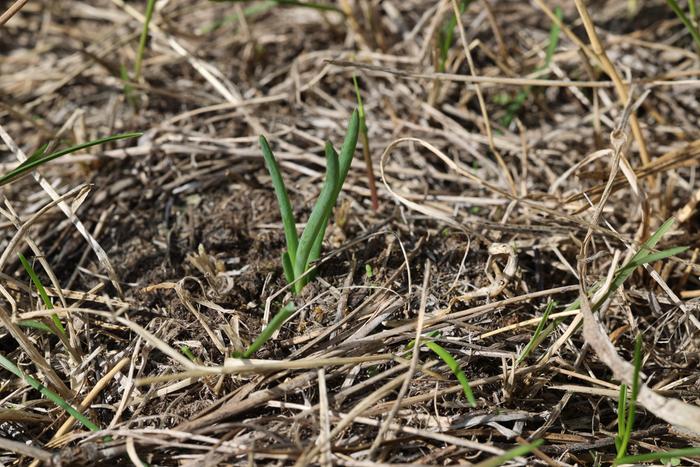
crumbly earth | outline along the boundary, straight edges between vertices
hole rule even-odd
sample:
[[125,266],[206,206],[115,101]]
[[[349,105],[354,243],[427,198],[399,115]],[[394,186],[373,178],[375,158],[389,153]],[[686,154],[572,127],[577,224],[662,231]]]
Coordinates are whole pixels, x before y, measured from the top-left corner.
[[[696,171],[700,152],[699,47],[665,1],[587,3],[604,51],[632,99],[621,97],[573,2],[470,2],[456,23],[450,1],[342,0],[319,9],[290,2],[157,1],[139,77],[134,72],[145,1],[28,2],[0,31],[0,124],[7,135],[0,149],[3,174],[17,165],[11,139],[28,155],[48,141],[52,150],[123,132],[138,131],[143,135],[81,150],[43,166],[36,173],[3,186],[1,356],[22,369],[22,377],[0,369],[0,464],[8,465],[138,465],[470,465],[542,439],[542,446],[485,465],[601,465],[615,460],[620,381],[631,383],[632,373],[615,365],[569,306],[587,288],[606,283],[668,217],[677,221],[651,250],[657,253],[684,246],[637,270],[593,307],[599,332],[623,361],[633,361],[636,335],[642,335],[643,384],[683,408],[672,413],[640,399],[627,453],[636,454],[698,446],[697,422],[681,420],[700,406],[700,321],[697,265],[700,187]],[[280,163],[300,232],[324,181],[324,140],[340,146],[350,114],[357,105],[354,75],[364,104],[373,174],[368,175],[361,141],[329,227],[315,280],[294,298],[287,291],[280,259],[286,247],[277,201],[256,140],[266,134]],[[18,256],[28,257],[67,329],[68,339],[22,324],[27,318],[54,325]],[[274,314],[290,300],[299,309],[241,370],[236,354],[247,348]],[[59,432],[68,415],[27,379],[31,377],[66,400],[104,431],[94,434],[78,422]],[[86,197],[67,196],[74,218],[47,204],[81,185],[91,188]],[[545,11],[559,5],[564,27],[557,33]],[[413,345],[419,335],[444,349],[455,363],[440,358],[433,345]],[[477,405],[472,408],[458,377],[469,380]],[[372,208],[369,176],[377,182],[379,207]],[[91,234],[106,254],[101,258],[80,230]],[[698,465],[700,457],[681,457],[682,465]],[[610,184],[615,157],[624,159]],[[537,327],[548,305],[553,316]]]

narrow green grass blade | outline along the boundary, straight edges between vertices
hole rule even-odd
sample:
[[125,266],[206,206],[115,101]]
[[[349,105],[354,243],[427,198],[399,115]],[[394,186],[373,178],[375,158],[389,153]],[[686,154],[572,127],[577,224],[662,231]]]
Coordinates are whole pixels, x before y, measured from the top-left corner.
[[692,22],[685,14],[679,5],[676,0],[666,0],[668,5],[672,9],[679,19],[684,25],[688,31],[691,35],[697,46],[700,47],[700,31],[696,28]]
[[556,305],[557,302],[553,301],[549,301],[544,312],[540,321],[532,337],[518,358],[515,364],[520,364],[530,353],[538,344],[538,339],[544,329],[546,323],[551,312]]
[[543,444],[544,440],[538,439],[527,445],[519,446],[508,451],[501,455],[492,458],[474,465],[474,467],[497,467],[517,457],[525,455],[536,449]]
[[27,160],[11,171],[0,178],[0,186],[7,184],[15,180],[30,171],[45,163],[67,154],[98,145],[113,141],[141,136],[143,133],[135,132],[127,133],[115,135],[103,138],[85,143],[76,145],[70,147],[53,153],[43,157],[32,160]]
[[43,157],[49,145],[50,144],[46,143],[42,145],[33,153],[27,159],[27,161],[31,161],[39,159]]
[[635,258],[633,257],[627,265],[625,265],[623,269],[631,268],[635,269],[640,266],[670,257],[678,255],[688,250],[688,247],[684,246],[677,247],[673,247],[666,250],[646,254],[640,258]]
[[138,47],[134,67],[134,80],[138,81],[141,75],[143,58],[149,32],[149,28],[153,13],[155,4],[155,0],[147,0],[146,12]]
[[[560,33],[560,27],[559,25],[562,18],[562,11],[560,7],[555,7],[555,14],[559,22],[553,22],[550,31],[548,46],[545,52],[545,60],[543,64],[536,69],[536,71],[545,70],[550,67],[552,58],[558,44]],[[528,86],[518,92],[513,100],[508,104],[507,111],[501,122],[503,126],[508,127],[523,106],[529,96],[532,88]]]
[[273,185],[278,202],[283,224],[287,246],[287,252],[292,264],[294,264],[296,259],[298,244],[298,239],[293,211],[288,196],[285,184],[275,157],[265,137],[261,135],[259,140],[266,166],[271,177]]
[[[331,4],[320,3],[312,2],[304,2],[297,0],[273,0],[274,5],[283,6],[300,7],[312,9],[320,11],[330,11],[339,13],[344,15],[343,10],[336,6]],[[235,3],[243,3],[251,0],[210,0],[220,3],[224,2]]]
[[[454,14],[453,11],[448,21],[444,25],[440,32],[439,39],[439,51],[440,55],[439,57],[438,72],[444,72],[446,68],[446,62],[449,50],[452,46],[454,35],[454,31],[457,25],[457,19]],[[462,0],[459,5],[460,14],[464,13],[467,7],[471,2],[471,0]]]
[[127,101],[130,106],[134,109],[137,107],[137,101],[132,84],[130,82],[129,72],[124,64],[120,64],[119,73],[120,71],[120,78],[123,84],[123,91]]
[[[326,155],[327,165],[325,181],[315,205],[310,215],[305,228],[299,241],[296,259],[294,263],[294,273],[295,279],[299,279],[306,271],[309,263],[309,259],[312,248],[327,221],[334,204],[334,197],[338,180],[339,164],[338,157],[330,142],[326,142]],[[308,280],[304,278],[295,283],[295,291],[299,293]]]
[[633,257],[628,263],[621,267],[613,279],[609,290],[601,300],[601,304],[603,302],[629,278],[639,266],[670,257],[686,250],[688,248],[682,247],[675,247],[670,249],[659,252],[645,254]]
[[[670,257],[685,251],[687,247],[675,247],[662,251],[652,253],[652,249],[654,249],[661,239],[674,225],[675,219],[672,217],[667,220],[651,235],[647,241],[642,244],[638,252],[631,258],[629,262],[619,268],[616,272],[610,287],[608,291],[598,303],[594,304],[594,308],[602,303],[626,281],[639,266]],[[580,308],[580,302],[578,299],[566,308],[566,311],[575,310]],[[601,285],[596,283],[591,289],[591,293],[595,292]]]
[[17,323],[17,324],[22,327],[39,330],[45,332],[49,332],[49,333],[53,332],[51,328],[45,324],[36,320],[24,320]]
[[315,261],[319,258],[325,233],[329,222],[332,209],[336,202],[348,173],[353,159],[357,144],[360,125],[359,110],[354,110],[348,122],[347,132],[342,146],[340,155],[339,156],[331,144],[330,148],[338,159],[340,164],[339,173],[338,184],[333,194],[331,209],[328,213],[310,252],[308,263]]
[[623,464],[637,464],[642,462],[657,461],[666,461],[671,459],[684,457],[691,458],[700,458],[700,447],[694,447],[690,448],[684,448],[667,451],[661,451],[622,457],[615,460],[613,464],[615,466]]
[[624,430],[623,435],[618,447],[617,458],[621,458],[626,455],[627,447],[631,438],[631,434],[636,414],[636,403],[639,391],[640,381],[640,375],[642,363],[642,339],[640,334],[638,334],[635,341],[635,345],[633,361],[633,373],[631,394],[629,404],[626,410],[626,419],[624,425]]
[[[240,20],[240,15],[236,12],[225,16],[221,19],[216,20],[203,27],[200,32],[203,34],[207,34],[213,32],[226,25]],[[277,3],[273,0],[257,3],[256,3],[243,9],[242,13],[244,17],[248,17],[267,12],[277,6]]]
[[557,48],[560,35],[560,24],[562,17],[562,10],[558,5],[555,9],[555,15],[559,22],[553,22],[550,30],[549,41],[548,46],[546,50],[545,60],[544,64],[540,69],[545,69],[550,66],[553,55]]
[[196,357],[192,352],[188,345],[184,345],[180,347],[180,351],[191,361],[193,362],[197,362],[197,358]]
[[627,398],[627,386],[621,383],[619,392],[617,412],[618,432],[615,438],[615,443],[617,452],[619,453],[622,446],[622,441],[624,437],[625,429],[626,418]]
[[41,393],[42,395],[67,412],[87,428],[92,431],[100,431],[100,428],[81,413],[79,412],[58,395],[47,388],[37,380],[21,371],[14,363],[7,359],[4,355],[0,354],[0,365],[18,377],[22,379],[33,388]]
[[[36,288],[38,293],[47,309],[53,309],[53,305],[41,281],[32,266],[22,253],[18,252],[18,256],[25,270],[30,277]],[[66,334],[66,331],[58,315],[54,313],[51,316],[52,321],[58,330],[62,333],[65,338]]]
[[35,271],[32,266],[23,254],[18,252],[18,256],[25,270],[28,274],[37,289],[38,293],[47,309],[53,309],[53,304],[50,299],[44,287]]
[[449,352],[438,344],[432,341],[427,341],[423,343],[437,355],[442,359],[459,381],[463,389],[465,396],[472,407],[476,407],[476,401],[466,376],[460,367],[458,363]]
[[277,313],[254,341],[242,355],[242,358],[250,358],[267,342],[277,329],[279,329],[295,311],[295,307],[293,303],[290,302]]
[[644,256],[651,253],[651,249],[653,249],[668,231],[674,226],[675,222],[675,218],[670,217],[643,243],[638,252],[634,255],[633,260]]

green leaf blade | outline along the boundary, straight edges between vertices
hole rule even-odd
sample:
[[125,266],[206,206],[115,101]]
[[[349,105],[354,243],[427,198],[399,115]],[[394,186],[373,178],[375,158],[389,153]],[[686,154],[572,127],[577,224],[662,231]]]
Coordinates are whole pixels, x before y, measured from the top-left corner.
[[293,212],[285,184],[280,171],[279,166],[266,138],[261,134],[259,141],[267,169],[272,179],[274,189],[278,202],[283,224],[286,239],[288,256],[292,264],[295,262],[297,253],[298,243],[298,237],[295,220]]
[[472,407],[476,407],[476,401],[470,386],[468,379],[460,367],[459,364],[452,356],[449,352],[438,344],[432,341],[427,341],[423,343],[432,351],[441,358],[446,365],[447,365],[458,380],[462,387],[466,398]]
[[118,140],[138,137],[143,134],[139,132],[131,132],[122,134],[114,135],[85,143],[80,144],[69,147],[46,156],[34,158],[30,158],[11,171],[0,178],[0,187],[12,182],[41,165],[58,158],[71,153],[94,146]]
[[298,280],[307,270],[312,249],[318,238],[322,239],[319,234],[326,232],[324,228],[334,204],[334,197],[338,180],[339,164],[338,157],[330,142],[326,143],[326,153],[327,167],[325,181],[315,205],[310,215],[305,228],[299,241],[298,253],[294,263],[294,271],[295,279],[299,281],[296,284],[296,290],[298,294],[307,282],[305,278]]
[[91,421],[57,394],[50,390],[33,377],[28,375],[23,372],[11,361],[0,353],[0,365],[16,376],[22,379],[33,388],[39,392],[45,397],[58,406],[67,412],[78,421],[91,431],[95,432],[100,431],[100,427]]

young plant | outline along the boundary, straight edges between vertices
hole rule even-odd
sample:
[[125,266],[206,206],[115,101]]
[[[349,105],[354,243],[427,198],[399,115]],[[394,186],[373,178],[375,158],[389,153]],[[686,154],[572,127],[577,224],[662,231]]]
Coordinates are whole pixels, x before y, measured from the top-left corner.
[[[438,331],[433,331],[425,336],[426,340],[420,342],[434,353],[445,363],[455,376],[461,385],[466,398],[469,403],[472,407],[476,407],[476,400],[471,389],[468,379],[455,358],[443,347],[431,339],[440,337],[441,333]],[[415,345],[415,340],[411,340],[406,347],[406,351],[410,351]]]
[[[358,111],[354,110],[349,121],[346,136],[339,155],[331,143],[327,142],[325,146],[325,152],[327,164],[324,184],[300,238],[296,229],[296,223],[285,185],[276,159],[265,137],[260,135],[260,143],[264,159],[271,178],[280,209],[287,247],[282,256],[282,265],[287,282],[293,285],[294,294],[299,294],[311,278],[311,264],[319,258],[323,240],[330,216],[349,171],[357,143],[359,128],[359,118]],[[258,337],[241,356],[247,358],[253,355],[295,311],[294,303],[288,303],[272,319]]]
[[[438,71],[444,73],[446,69],[446,65],[448,54],[453,42],[454,35],[454,31],[457,25],[457,19],[454,14],[451,14],[449,19],[443,26],[439,32],[438,41],[438,50],[439,56]],[[472,0],[461,0],[459,7],[460,14],[464,12]]]
[[[138,82],[141,78],[143,58],[149,33],[150,23],[152,19],[155,5],[155,0],[147,0],[146,10],[144,17],[144,21],[135,58],[133,74],[133,81]],[[139,102],[137,97],[134,92],[134,88],[131,83],[129,73],[125,65],[121,63],[120,68],[120,77],[123,83],[123,90],[128,103],[132,108],[136,108]]]
[[[607,300],[634,272],[638,267],[679,254],[687,250],[689,248],[684,246],[678,247],[674,247],[658,252],[651,252],[661,239],[674,225],[675,220],[672,216],[664,222],[642,245],[635,255],[626,263],[617,269],[610,286],[606,293],[597,302],[592,305],[594,309]],[[565,311],[571,311],[580,309],[580,300],[578,299],[567,307]],[[596,283],[591,289],[591,293],[594,293],[601,285]]]
[[635,345],[633,361],[633,377],[629,406],[627,400],[627,387],[624,383],[620,385],[620,393],[618,401],[618,433],[615,438],[615,442],[617,453],[616,459],[620,459],[626,456],[627,448],[630,440],[636,414],[636,404],[639,388],[639,381],[642,363],[642,342],[641,335],[638,334],[635,341]]
[[138,81],[141,75],[143,58],[147,40],[149,33],[149,28],[155,5],[155,0],[147,0],[145,16],[144,22],[140,38],[135,61],[134,66],[134,79]]
[[[504,127],[508,127],[511,123],[524,104],[531,92],[531,87],[529,86],[519,91],[513,99],[507,103],[507,111],[501,122]],[[560,32],[560,27],[558,22],[553,22],[550,31],[549,42],[545,54],[545,59],[543,65],[537,68],[538,72],[549,68],[554,52],[557,48]],[[561,7],[555,9],[555,16],[561,21],[562,15]]]
[[685,14],[676,0],[666,0],[668,5],[674,12],[686,28],[692,37],[700,54],[700,32],[697,26],[697,14],[695,0],[689,0],[690,18]]
[[541,319],[532,337],[517,359],[516,364],[520,364],[553,330],[557,323],[558,322],[551,323],[545,330],[545,325],[553,308],[557,305],[557,301],[549,301]]
[[434,341],[425,341],[424,344],[435,354],[442,359],[458,380],[469,403],[472,407],[476,407],[476,401],[470,386],[468,379],[454,357],[445,349]]
[[39,392],[45,397],[53,402],[57,406],[66,411],[83,425],[91,431],[99,431],[101,428],[91,421],[67,402],[60,396],[47,388],[34,378],[21,370],[11,361],[0,353],[0,365],[18,377],[22,379],[30,386]]
[[[53,304],[48,296],[46,290],[32,266],[22,253],[18,253],[18,256],[25,270],[34,284],[41,299],[47,309],[53,309]],[[64,327],[57,314],[50,315],[53,322],[61,337],[66,337],[66,332]]]
[[687,448],[683,448],[666,451],[660,451],[622,457],[615,460],[612,466],[632,464],[636,465],[642,462],[664,461],[670,463],[664,465],[680,465],[680,458],[685,457],[700,458],[700,447],[691,447]]
[[494,457],[473,465],[476,467],[497,467],[507,463],[509,461],[521,456],[523,456],[531,452],[544,443],[544,439],[538,439],[529,444],[525,444],[512,449],[499,456]]
[[[143,133],[127,133],[112,136],[69,147],[46,155],[47,144],[42,146],[17,167],[4,175],[0,176],[0,186],[12,183],[26,175],[43,164],[60,157],[86,148],[112,141],[140,136]],[[92,431],[99,431],[100,428],[72,406],[59,395],[49,389],[36,379],[25,373],[14,363],[0,353],[0,366],[22,379],[29,385],[55,404],[66,411],[87,428]],[[65,329],[55,313],[52,317],[55,330],[41,322],[33,320],[22,321],[18,324],[28,327],[50,332],[58,331],[57,335],[65,342],[66,340]],[[52,305],[47,293],[29,262],[20,253],[20,260],[36,287],[39,294],[47,308],[51,309]]]

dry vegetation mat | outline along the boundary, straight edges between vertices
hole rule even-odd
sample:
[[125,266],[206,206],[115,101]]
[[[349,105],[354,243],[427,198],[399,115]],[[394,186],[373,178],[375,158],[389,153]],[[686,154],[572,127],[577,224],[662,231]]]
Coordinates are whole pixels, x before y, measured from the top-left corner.
[[0,465],[482,465],[607,465],[633,463],[700,465],[700,217],[700,38],[696,0],[560,1],[431,0],[81,1],[16,0],[0,8]]

